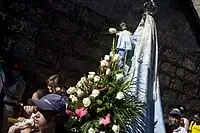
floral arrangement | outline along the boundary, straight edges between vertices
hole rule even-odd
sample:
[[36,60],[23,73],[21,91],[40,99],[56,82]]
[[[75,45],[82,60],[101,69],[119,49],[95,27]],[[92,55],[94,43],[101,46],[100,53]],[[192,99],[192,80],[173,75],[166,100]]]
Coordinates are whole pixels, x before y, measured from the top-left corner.
[[131,82],[124,80],[124,69],[119,68],[120,55],[116,54],[115,47],[115,41],[113,41],[113,45],[112,50],[109,55],[105,55],[104,59],[100,61],[100,66],[97,72],[89,72],[87,76],[82,77],[75,87],[71,87],[67,90],[67,94],[69,94],[69,103],[67,111],[66,111],[70,118],[68,125],[71,131],[75,132],[90,133],[108,133],[112,132],[117,133],[124,131],[128,122],[132,121],[140,114],[142,109],[144,108],[144,104],[141,102],[133,95],[128,91]]

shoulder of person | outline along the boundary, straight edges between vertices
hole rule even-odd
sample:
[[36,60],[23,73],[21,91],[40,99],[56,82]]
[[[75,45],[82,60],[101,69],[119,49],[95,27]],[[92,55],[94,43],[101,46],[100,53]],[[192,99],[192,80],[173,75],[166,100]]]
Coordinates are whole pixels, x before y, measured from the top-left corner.
[[187,130],[183,127],[181,127],[181,133],[187,133]]

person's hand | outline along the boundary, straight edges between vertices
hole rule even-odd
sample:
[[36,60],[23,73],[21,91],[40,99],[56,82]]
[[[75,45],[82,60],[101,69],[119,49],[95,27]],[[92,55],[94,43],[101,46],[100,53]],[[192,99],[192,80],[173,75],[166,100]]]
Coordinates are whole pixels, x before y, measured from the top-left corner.
[[24,110],[25,112],[28,116],[29,119],[32,114],[33,113],[34,113],[36,109],[35,108],[34,106],[24,106]]
[[8,133],[16,133],[29,127],[29,125],[23,126],[16,126],[14,125],[10,127]]

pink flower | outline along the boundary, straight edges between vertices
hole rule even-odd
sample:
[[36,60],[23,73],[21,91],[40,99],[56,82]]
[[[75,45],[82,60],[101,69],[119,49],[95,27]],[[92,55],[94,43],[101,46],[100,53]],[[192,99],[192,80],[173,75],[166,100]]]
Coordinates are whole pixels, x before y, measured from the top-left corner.
[[75,110],[76,115],[79,115],[77,116],[82,117],[86,115],[87,113],[87,109],[86,109],[83,107]]
[[71,111],[67,109],[66,112],[68,116],[69,114],[69,117],[75,116],[75,114]]
[[101,117],[99,120],[99,124],[103,124],[105,126],[109,124],[110,122],[111,124],[110,117],[110,113],[108,113],[105,117]]

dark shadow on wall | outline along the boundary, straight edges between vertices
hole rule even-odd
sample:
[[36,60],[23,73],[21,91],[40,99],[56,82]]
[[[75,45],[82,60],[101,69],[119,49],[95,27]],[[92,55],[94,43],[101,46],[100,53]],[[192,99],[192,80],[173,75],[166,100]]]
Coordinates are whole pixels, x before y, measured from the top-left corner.
[[196,40],[200,47],[200,19],[195,9],[191,0],[181,0],[180,4],[179,2],[179,7],[180,9],[184,14],[193,32],[194,37],[195,35]]

